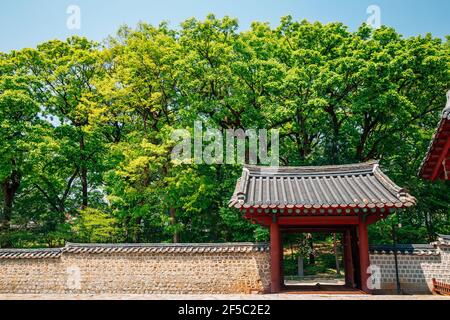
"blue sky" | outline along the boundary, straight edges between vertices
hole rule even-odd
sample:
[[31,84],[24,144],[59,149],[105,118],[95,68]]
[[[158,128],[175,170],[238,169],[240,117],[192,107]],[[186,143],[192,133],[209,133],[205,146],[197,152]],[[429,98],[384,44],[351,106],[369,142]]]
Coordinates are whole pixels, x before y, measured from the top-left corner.
[[[209,13],[213,13],[220,17],[227,15],[238,18],[241,29],[247,29],[252,21],[269,21],[273,27],[277,25],[281,16],[291,14],[295,19],[326,22],[337,21],[345,23],[352,31],[369,17],[366,10],[369,5],[378,5],[381,10],[381,22],[394,28],[405,36],[424,34],[430,31],[434,36],[443,37],[450,33],[450,0],[281,0],[128,0],[16,0],[10,1],[2,0],[0,6],[0,51],[6,52],[10,50],[36,46],[40,42],[56,38],[62,39],[75,34],[86,36],[91,39],[99,41],[112,34],[124,23],[134,27],[139,20],[155,24],[164,20],[169,21],[172,27],[177,27],[181,21],[191,17],[202,19]],[[65,12],[70,5],[78,5],[81,11],[81,28],[77,30],[69,30],[65,24],[69,15]]]

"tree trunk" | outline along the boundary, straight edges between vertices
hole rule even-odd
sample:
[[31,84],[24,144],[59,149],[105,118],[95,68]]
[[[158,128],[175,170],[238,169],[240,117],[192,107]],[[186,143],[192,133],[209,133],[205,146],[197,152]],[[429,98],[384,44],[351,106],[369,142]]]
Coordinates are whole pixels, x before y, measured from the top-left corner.
[[431,214],[430,216],[429,212],[425,212],[424,215],[424,219],[427,232],[428,242],[431,242],[435,240],[434,238],[436,233],[434,232],[433,223],[431,219]]
[[331,152],[330,157],[332,165],[333,164],[337,164],[339,160],[339,142],[340,128],[340,124],[335,110],[331,107],[326,110],[329,114],[331,117],[332,127],[333,131],[331,145]]
[[[172,227],[173,226],[175,226],[176,222],[176,212],[175,208],[171,207],[169,210],[170,214],[170,219]],[[179,232],[175,231],[174,230],[173,239],[173,243],[179,243],[180,241],[179,236]]]
[[295,259],[296,261],[294,254],[293,246],[292,241],[289,240],[290,253],[291,257],[293,263],[295,264]]
[[[2,183],[3,199],[3,213],[1,217],[0,226],[0,230],[6,232],[10,231],[10,224],[12,216],[13,204],[16,193],[20,185],[20,180],[21,176],[18,170],[13,170],[10,176],[5,179]],[[9,240],[5,239],[1,245],[4,246],[10,246],[11,244]]]
[[137,243],[141,242],[142,228],[141,223],[142,225],[142,217],[137,217],[135,221],[136,225],[134,231],[135,229],[134,242]]
[[335,258],[336,270],[337,275],[339,275],[341,274],[340,269],[338,253],[337,248],[337,244],[336,233],[333,233],[333,246]]
[[85,145],[84,136],[82,132],[81,134],[79,143],[80,151],[81,168],[80,172],[82,188],[82,209],[88,207],[88,189],[87,172],[85,152]]
[[309,257],[309,261],[310,265],[314,265],[315,263],[314,248],[313,243],[313,239],[311,234],[307,234],[309,235],[307,236],[310,249]]

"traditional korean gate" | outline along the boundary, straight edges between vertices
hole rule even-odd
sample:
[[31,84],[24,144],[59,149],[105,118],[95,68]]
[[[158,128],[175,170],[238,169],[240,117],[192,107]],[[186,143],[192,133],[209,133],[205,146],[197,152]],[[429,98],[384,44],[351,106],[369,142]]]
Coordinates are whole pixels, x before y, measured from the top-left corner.
[[339,230],[345,234],[345,255],[346,281],[349,286],[355,286],[366,292],[370,292],[367,282],[369,275],[367,271],[370,264],[369,257],[368,226],[398,209],[415,205],[415,198],[391,181],[380,169],[376,161],[364,163],[347,165],[310,167],[270,167],[246,166],[237,182],[235,191],[229,203],[230,207],[234,207],[240,209],[244,217],[270,229],[271,273],[271,293],[280,292],[283,286],[282,267],[282,251],[281,234],[289,229],[308,230]]

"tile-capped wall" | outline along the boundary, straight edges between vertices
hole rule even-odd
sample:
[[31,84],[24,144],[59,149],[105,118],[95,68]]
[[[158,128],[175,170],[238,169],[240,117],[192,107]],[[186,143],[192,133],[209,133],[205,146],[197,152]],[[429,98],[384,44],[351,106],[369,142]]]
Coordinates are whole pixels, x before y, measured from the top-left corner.
[[59,250],[16,250],[0,249],[0,293],[178,293],[237,293],[268,292],[270,287],[270,261],[269,250],[266,244],[231,243],[229,244],[129,244],[118,245],[78,244],[69,244]]
[[[431,293],[432,289],[432,277],[438,280],[446,283],[450,283],[450,246],[443,238],[431,245],[417,245],[417,247],[411,244],[408,248],[400,247],[397,252],[398,270],[401,290],[406,293]],[[371,265],[379,266],[381,281],[381,285],[380,292],[395,292],[397,287],[395,264],[394,254],[392,250],[371,248],[370,259]],[[375,294],[378,291],[374,290]]]
[[[267,244],[241,243],[211,244],[68,244],[64,247],[55,249],[0,249],[0,293],[181,293],[245,293],[270,291],[270,254]],[[398,263],[401,286],[406,293],[429,293],[431,289],[431,278],[450,283],[450,242],[439,241],[430,246],[415,246],[401,247],[398,252]],[[380,292],[395,292],[396,282],[394,255],[385,245],[380,249],[371,248],[370,257],[371,264],[380,267]]]

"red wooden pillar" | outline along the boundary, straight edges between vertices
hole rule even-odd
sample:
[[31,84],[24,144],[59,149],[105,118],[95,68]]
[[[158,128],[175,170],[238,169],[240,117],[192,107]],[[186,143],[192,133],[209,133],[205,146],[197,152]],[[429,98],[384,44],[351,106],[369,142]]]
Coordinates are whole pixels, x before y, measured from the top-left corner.
[[353,263],[351,234],[350,230],[346,230],[344,233],[343,239],[344,239],[343,243],[344,247],[344,256],[345,282],[346,286],[353,288],[356,286],[354,276],[354,270]]
[[281,244],[280,230],[279,225],[275,216],[270,225],[270,244],[271,266],[271,293],[276,293],[280,292],[281,286],[281,247],[280,242]]
[[366,220],[364,215],[360,215],[359,218],[358,230],[359,236],[359,254],[360,262],[361,284],[361,289],[365,292],[370,293],[370,290],[367,285],[367,281],[369,277],[367,270],[370,264],[369,253],[368,236],[368,232]]

